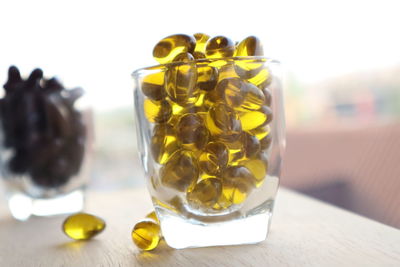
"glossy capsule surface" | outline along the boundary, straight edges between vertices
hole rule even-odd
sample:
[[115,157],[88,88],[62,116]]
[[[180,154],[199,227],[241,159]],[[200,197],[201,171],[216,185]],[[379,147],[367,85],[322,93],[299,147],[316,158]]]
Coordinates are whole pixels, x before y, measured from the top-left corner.
[[131,234],[132,238],[133,241],[136,246],[142,250],[150,251],[151,250],[155,249],[158,245],[161,237],[161,233],[160,226],[156,223],[152,221],[148,220],[150,221],[142,221],[136,224],[133,229]]
[[271,73],[270,75],[270,71],[268,68],[264,68],[253,77],[247,80],[249,82],[253,84],[258,87],[258,88],[263,89],[270,85],[272,80]]
[[223,183],[222,195],[224,196],[225,200],[233,204],[240,204],[244,202],[248,195],[251,191],[254,185],[254,177],[250,171],[246,168],[241,166],[234,166],[226,169],[222,177],[222,185]]
[[201,181],[195,185],[194,189],[187,194],[187,198],[188,202],[193,204],[207,207],[211,208],[219,199],[222,191],[222,184],[220,179],[214,178],[208,178]]
[[213,90],[215,87],[218,81],[218,70],[217,68],[202,64],[197,65],[197,87],[202,90],[209,91]]
[[243,145],[245,153],[245,157],[247,158],[251,158],[260,152],[261,148],[260,140],[257,139],[257,137],[253,136],[246,132],[244,132],[243,135]]
[[202,150],[207,143],[209,136],[209,131],[205,126],[202,117],[195,113],[188,113],[180,117],[179,121],[176,126],[177,137],[184,148],[191,150]]
[[153,157],[156,162],[161,164],[165,164],[172,155],[174,153],[179,149],[179,145],[175,131],[173,126],[169,124],[161,124],[154,127],[150,145],[151,151]]
[[245,130],[245,131],[254,129],[268,124],[272,119],[272,112],[270,108],[266,106],[262,106],[259,110],[254,111],[242,112],[239,113],[239,116],[243,130]]
[[161,64],[172,62],[172,61],[178,54],[187,52],[188,53],[193,53],[196,43],[195,38],[191,36],[182,34],[177,34],[166,37],[157,43],[153,50],[153,57]]
[[163,72],[157,72],[148,75],[143,78],[142,83],[142,88],[143,94],[152,100],[162,100],[165,96],[166,95],[164,87],[164,79],[165,73]]
[[220,142],[211,142],[207,144],[204,150],[201,154],[199,158],[199,166],[200,170],[210,175],[215,175],[219,173],[225,169],[228,163],[229,156],[229,152],[227,147],[224,143]]
[[235,55],[239,57],[240,56],[244,57],[251,56],[262,56],[264,55],[263,48],[262,44],[258,37],[254,36],[249,36],[243,40],[236,46]]
[[187,63],[174,66],[170,66],[166,72],[165,81],[165,89],[168,96],[172,101],[182,106],[186,106],[195,103],[199,95],[199,91],[196,86],[197,82],[197,71],[195,63],[187,62]]
[[266,125],[262,126],[252,129],[248,131],[247,132],[252,135],[256,137],[260,141],[269,135],[270,135],[271,131],[271,130],[270,126]]
[[206,121],[206,125],[212,135],[218,136],[222,141],[233,141],[238,139],[242,130],[241,124],[238,116],[234,110],[227,105],[223,103],[218,103],[210,109],[207,114]]
[[233,56],[233,55],[235,51],[235,46],[234,42],[230,39],[226,37],[222,36],[217,36],[208,40],[207,44],[206,45],[206,57],[209,58],[222,58],[229,57]]
[[268,160],[265,154],[261,153],[256,156],[255,157],[245,161],[242,165],[247,168],[252,174],[254,176],[255,180],[254,180],[256,187],[260,187],[264,181],[268,171]]
[[90,214],[84,213],[79,213],[68,216],[65,220],[62,227],[64,233],[71,238],[77,240],[86,240],[91,238],[99,234],[105,229],[106,225],[104,221],[100,218],[96,216]]
[[210,38],[210,36],[206,34],[202,33],[197,33],[193,35],[196,41],[195,49],[194,50],[195,52],[199,52],[203,54],[205,53],[205,47],[207,42]]
[[197,181],[199,175],[199,171],[196,159],[193,153],[189,151],[184,150],[180,150],[175,152],[165,165],[160,169],[160,173],[161,181],[164,185],[179,191],[184,192],[189,191],[193,188]]
[[155,122],[160,123],[167,122],[170,118],[172,114],[172,110],[171,106],[166,100],[156,101],[149,99],[145,99],[144,102],[144,112],[146,117],[149,122]]

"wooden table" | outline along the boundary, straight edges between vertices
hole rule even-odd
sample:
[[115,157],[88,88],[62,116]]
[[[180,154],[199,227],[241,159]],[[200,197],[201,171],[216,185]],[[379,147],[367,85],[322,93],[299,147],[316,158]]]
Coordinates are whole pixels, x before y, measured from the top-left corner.
[[12,219],[5,207],[0,205],[0,266],[160,266],[312,266],[400,266],[400,230],[395,229],[287,190],[280,189],[272,223],[271,231],[267,240],[259,244],[251,245],[174,250],[163,244],[153,252],[140,252],[131,241],[130,233],[132,226],[152,208],[146,191],[142,188],[113,192],[89,192],[87,210],[104,218],[107,223],[107,230],[91,241],[70,241],[61,231],[61,224],[65,216],[46,218],[33,218],[26,222],[18,222]]

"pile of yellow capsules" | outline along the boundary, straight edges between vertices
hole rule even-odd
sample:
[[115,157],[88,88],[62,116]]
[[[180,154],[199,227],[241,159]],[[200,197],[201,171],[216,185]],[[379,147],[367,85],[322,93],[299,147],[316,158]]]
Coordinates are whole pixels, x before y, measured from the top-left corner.
[[266,152],[271,144],[270,128],[268,124],[272,121],[271,94],[268,87],[271,82],[270,72],[265,63],[265,58],[252,56],[263,56],[262,44],[257,37],[251,36],[236,44],[228,38],[223,36],[210,37],[205,34],[199,33],[192,36],[179,34],[166,37],[156,44],[153,51],[154,58],[165,67],[142,78],[141,88],[144,95],[144,113],[148,121],[154,125],[151,140],[151,154],[160,167],[157,179],[152,176],[153,183],[172,188],[185,194],[186,202],[194,209],[210,213],[216,213],[241,204],[254,188],[260,187],[267,175],[268,163]]

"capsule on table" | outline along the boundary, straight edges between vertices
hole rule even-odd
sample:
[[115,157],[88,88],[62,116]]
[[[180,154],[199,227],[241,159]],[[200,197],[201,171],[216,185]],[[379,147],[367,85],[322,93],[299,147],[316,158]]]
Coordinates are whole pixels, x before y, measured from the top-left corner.
[[215,87],[218,81],[218,72],[217,68],[213,67],[203,64],[198,64],[197,67],[197,87],[202,90],[209,91],[213,90]]
[[178,141],[173,126],[169,124],[161,124],[154,127],[150,145],[152,154],[154,160],[160,164],[165,164],[172,155],[174,153],[179,149]]
[[241,56],[245,57],[252,56],[263,56],[264,52],[263,51],[263,47],[261,42],[258,37],[253,36],[249,36],[243,40],[236,46],[235,55],[236,56]]
[[178,54],[187,52],[188,53],[193,53],[196,43],[195,38],[191,36],[182,34],[177,34],[173,35],[164,38],[158,43],[157,43],[153,50],[153,57],[161,64],[172,62],[172,61]]
[[235,45],[234,42],[230,39],[226,37],[222,36],[217,36],[208,40],[205,50],[206,50],[206,57],[209,58],[219,58],[232,57],[234,53],[235,49]]
[[172,110],[171,106],[166,100],[156,101],[148,99],[144,99],[144,112],[146,117],[149,122],[163,123],[169,120],[171,116],[172,112]]
[[215,175],[219,173],[226,168],[228,162],[229,156],[229,152],[227,147],[224,143],[220,142],[209,142],[202,153],[199,158],[199,166],[200,170],[201,170],[207,174],[211,175]]
[[187,198],[188,202],[192,204],[210,208],[217,202],[220,197],[222,190],[222,184],[220,179],[214,178],[210,178],[202,180],[196,184],[193,190],[187,193]]
[[243,145],[245,153],[245,157],[247,158],[251,158],[255,155],[259,153],[261,149],[261,144],[260,140],[256,139],[258,138],[246,132],[244,132],[243,135]]
[[164,79],[165,73],[163,72],[158,72],[147,75],[143,78],[142,85],[142,91],[145,96],[152,100],[162,100],[166,95],[164,87]]
[[86,240],[91,238],[99,234],[105,229],[106,225],[104,221],[100,218],[96,216],[90,214],[84,213],[79,213],[68,216],[64,221],[62,227],[64,233],[69,237],[76,240]]
[[204,54],[205,53],[205,49],[207,41],[210,39],[210,36],[206,34],[202,33],[198,33],[194,34],[194,36],[196,43],[194,51],[197,52]]
[[268,161],[267,157],[265,153],[259,153],[258,155],[244,162],[243,165],[245,167],[251,172],[255,179],[255,185],[256,187],[260,187],[264,181],[268,171]]
[[242,130],[241,124],[238,116],[235,111],[224,103],[218,103],[207,112],[206,122],[206,126],[209,130],[211,134],[216,136],[223,141],[233,141],[238,139]]
[[261,108],[255,111],[241,112],[239,114],[240,122],[241,120],[242,129],[246,131],[250,130],[266,125],[271,122],[272,118],[272,112],[270,108],[266,106],[262,106]]
[[151,250],[155,249],[158,245],[161,238],[161,231],[160,226],[156,223],[152,221],[141,221],[135,225],[131,233],[132,239],[135,245],[142,250],[150,251]]
[[205,127],[203,119],[197,114],[193,113],[188,113],[180,117],[178,124],[177,123],[176,127],[177,136],[182,146],[187,149],[192,150],[202,150],[207,143],[209,137],[209,133],[207,128]]
[[233,166],[226,169],[223,174],[222,179],[223,188],[222,189],[222,194],[227,201],[233,204],[240,204],[244,202],[248,195],[251,191],[254,185],[254,177],[250,171],[246,168],[242,166]]
[[175,152],[165,165],[160,169],[160,173],[161,181],[164,185],[182,192],[190,191],[194,186],[198,180],[199,172],[197,163],[194,154],[190,151],[184,150],[180,150]]

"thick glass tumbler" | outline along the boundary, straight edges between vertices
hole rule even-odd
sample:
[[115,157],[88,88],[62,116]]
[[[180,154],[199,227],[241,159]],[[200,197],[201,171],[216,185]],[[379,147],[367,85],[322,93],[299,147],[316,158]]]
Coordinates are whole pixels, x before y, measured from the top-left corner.
[[284,115],[279,62],[263,57],[233,57],[221,59],[204,59],[193,61],[172,63],[136,70],[133,74],[135,85],[134,97],[138,138],[138,147],[149,189],[165,240],[172,247],[177,248],[254,243],[262,241],[267,237],[275,197],[279,180],[282,154],[285,146],[284,131]]

